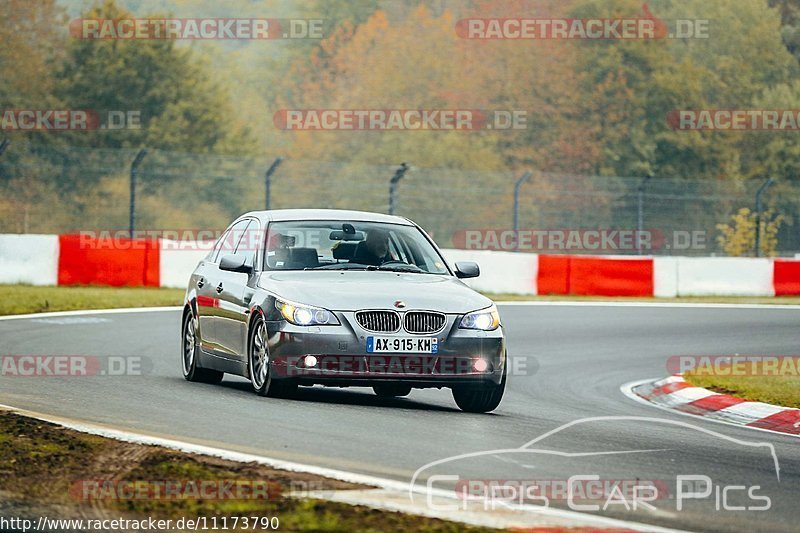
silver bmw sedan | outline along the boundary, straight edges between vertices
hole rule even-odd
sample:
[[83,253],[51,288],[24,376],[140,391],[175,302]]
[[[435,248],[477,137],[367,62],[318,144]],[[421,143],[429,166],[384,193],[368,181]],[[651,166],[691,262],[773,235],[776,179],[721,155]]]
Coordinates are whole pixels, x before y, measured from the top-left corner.
[[406,218],[358,211],[296,209],[245,213],[231,224],[192,273],[186,294],[182,324],[182,370],[186,380],[218,384],[226,373],[247,377],[259,396],[290,397],[301,386],[370,386],[378,396],[395,397],[408,395],[412,388],[450,388],[457,405],[466,412],[487,412],[495,409],[502,399],[506,381],[506,347],[499,313],[491,300],[469,288],[461,279],[479,276],[479,265],[468,261],[448,265],[437,246],[420,227]]

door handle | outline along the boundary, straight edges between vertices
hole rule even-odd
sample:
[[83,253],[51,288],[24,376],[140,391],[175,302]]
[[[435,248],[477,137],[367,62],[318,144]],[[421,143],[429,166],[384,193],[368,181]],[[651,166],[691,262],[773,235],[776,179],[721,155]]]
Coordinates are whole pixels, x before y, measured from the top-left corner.
[[223,285],[221,281],[220,284],[216,287],[216,291],[217,293],[221,293],[223,290]]
[[197,282],[197,286],[198,288],[202,288],[204,286],[205,282],[204,278],[201,277]]

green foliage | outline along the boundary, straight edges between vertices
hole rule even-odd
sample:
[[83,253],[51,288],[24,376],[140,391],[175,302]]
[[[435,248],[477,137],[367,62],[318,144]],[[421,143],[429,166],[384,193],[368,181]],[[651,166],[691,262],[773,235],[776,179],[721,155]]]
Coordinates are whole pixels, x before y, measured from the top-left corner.
[[[252,149],[245,132],[231,120],[232,111],[221,85],[208,76],[209,68],[194,56],[190,49],[177,46],[173,40],[89,40],[73,39],[68,47],[66,60],[59,74],[58,94],[66,105],[74,109],[138,111],[141,116],[141,128],[102,132],[95,136],[75,135],[69,140],[74,144],[87,144],[121,148],[143,146],[157,147],[161,149],[200,152],[245,152]],[[120,19],[134,16],[119,8],[113,0],[108,0],[84,14],[84,18]]]
[[788,50],[794,55],[796,59],[800,60],[800,2],[797,0],[769,0],[770,7],[776,8],[780,14],[781,18],[781,35]]
[[[615,175],[643,175],[650,173],[662,177],[702,179],[752,177],[753,173],[740,164],[748,152],[758,148],[748,143],[741,133],[672,131],[666,124],[666,115],[677,109],[746,109],[754,106],[765,88],[785,83],[797,74],[796,64],[782,43],[779,32],[780,20],[777,11],[766,8],[763,2],[739,2],[733,10],[728,0],[711,0],[700,3],[687,0],[658,0],[648,3],[650,14],[664,21],[704,19],[709,21],[709,38],[615,41],[605,43],[589,42],[583,43],[579,70],[590,73],[582,90],[593,95],[585,109],[586,120],[598,122],[597,140],[603,147],[598,173]],[[575,17],[605,17],[611,14],[622,17],[643,16],[641,2],[634,0],[581,0],[572,12]]]
[[[747,208],[742,208],[731,217],[731,222],[727,224],[718,224],[717,228],[720,232],[718,239],[720,246],[729,256],[738,257],[753,255],[756,239],[756,229],[759,225],[757,213],[751,211]],[[761,256],[775,256],[776,252],[778,231],[785,220],[783,216],[770,210],[762,213],[760,224],[761,228],[759,249]]]
[[4,108],[19,109],[34,106],[45,107],[56,103],[51,95],[54,83],[52,68],[62,58],[65,39],[57,27],[66,22],[66,15],[61,7],[56,4],[55,0],[41,0],[34,2],[26,0],[5,0],[0,3],[0,74],[0,105]]

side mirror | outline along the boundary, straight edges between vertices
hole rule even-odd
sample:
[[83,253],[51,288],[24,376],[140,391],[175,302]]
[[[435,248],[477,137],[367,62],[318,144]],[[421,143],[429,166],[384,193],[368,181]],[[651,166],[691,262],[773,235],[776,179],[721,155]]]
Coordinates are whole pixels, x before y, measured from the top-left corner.
[[251,274],[253,270],[253,267],[247,263],[247,256],[243,254],[230,254],[222,257],[219,266],[220,270],[241,273]]
[[474,262],[468,261],[464,261],[460,262],[455,262],[455,273],[457,277],[461,279],[474,278],[480,276],[480,269],[478,264]]

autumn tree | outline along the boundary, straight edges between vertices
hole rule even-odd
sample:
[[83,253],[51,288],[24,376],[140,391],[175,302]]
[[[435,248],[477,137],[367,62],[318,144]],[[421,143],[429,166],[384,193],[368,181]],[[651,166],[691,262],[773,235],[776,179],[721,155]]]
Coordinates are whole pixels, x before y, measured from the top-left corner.
[[[208,66],[188,48],[178,46],[174,40],[164,39],[127,40],[123,39],[81,39],[73,38],[67,49],[67,56],[58,74],[59,81],[56,92],[71,109],[83,109],[135,111],[141,115],[141,129],[127,129],[103,132],[94,136],[75,135],[69,140],[73,143],[107,147],[130,147],[147,146],[167,150],[241,153],[252,149],[246,129],[232,120],[233,113],[221,84],[210,74]],[[134,17],[116,5],[115,0],[106,0],[103,4],[88,11],[83,18],[121,19]]]

